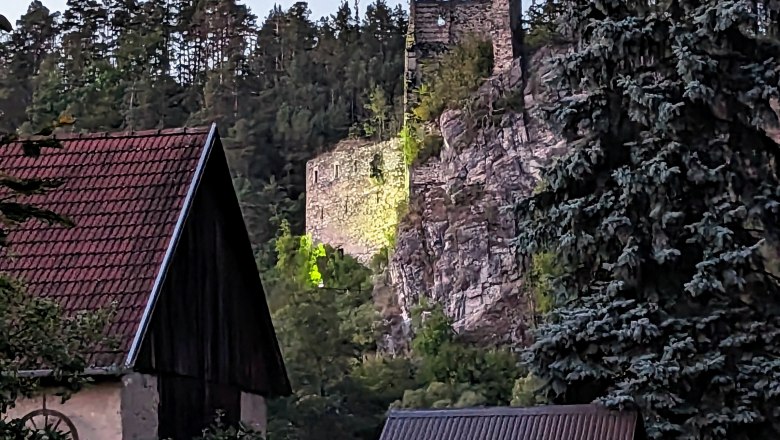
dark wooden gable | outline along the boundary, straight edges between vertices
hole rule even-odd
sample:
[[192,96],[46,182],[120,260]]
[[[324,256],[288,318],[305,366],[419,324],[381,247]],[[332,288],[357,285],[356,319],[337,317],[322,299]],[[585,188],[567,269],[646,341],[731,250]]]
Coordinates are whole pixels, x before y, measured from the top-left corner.
[[231,179],[225,155],[219,137],[215,136],[211,152],[169,267],[135,366],[136,371],[153,373],[158,376],[161,402],[161,422],[165,413],[175,412],[184,417],[183,422],[199,413],[213,414],[214,407],[221,407],[236,416],[234,408],[241,390],[267,396],[290,394],[290,388],[246,229]]

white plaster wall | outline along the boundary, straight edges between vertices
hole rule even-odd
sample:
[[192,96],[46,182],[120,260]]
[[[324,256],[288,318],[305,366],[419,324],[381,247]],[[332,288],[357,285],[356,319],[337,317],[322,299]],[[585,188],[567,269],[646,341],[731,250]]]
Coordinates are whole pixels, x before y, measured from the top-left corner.
[[44,394],[46,401],[46,407],[58,411],[68,417],[75,425],[80,440],[122,440],[121,401],[122,386],[120,381],[87,385],[85,389],[75,394],[63,404],[60,397],[54,395],[56,390],[42,390],[39,397],[20,399],[14,408],[10,409],[3,417],[20,418],[34,410],[43,408]]

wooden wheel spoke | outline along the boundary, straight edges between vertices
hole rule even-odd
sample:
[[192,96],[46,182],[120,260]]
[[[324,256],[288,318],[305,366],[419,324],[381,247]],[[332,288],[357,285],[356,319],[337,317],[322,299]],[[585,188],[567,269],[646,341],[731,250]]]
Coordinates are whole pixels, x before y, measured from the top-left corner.
[[[45,408],[32,411],[22,418],[22,422],[27,426],[37,431],[42,429],[46,431],[50,434],[57,432],[65,434],[67,439],[74,440],[79,440],[76,428],[72,421],[63,414],[57,411]],[[38,426],[42,418],[44,426]],[[60,431],[57,431],[60,427],[64,428]]]

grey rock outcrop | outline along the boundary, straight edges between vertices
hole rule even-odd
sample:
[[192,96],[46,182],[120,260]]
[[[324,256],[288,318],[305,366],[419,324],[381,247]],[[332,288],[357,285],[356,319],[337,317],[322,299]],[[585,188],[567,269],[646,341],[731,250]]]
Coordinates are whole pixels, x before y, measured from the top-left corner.
[[[513,207],[519,199],[531,194],[537,183],[542,169],[563,152],[563,146],[534,114],[539,102],[543,101],[537,85],[544,68],[535,69],[524,82],[520,63],[517,59],[511,69],[491,78],[478,92],[479,105],[492,107],[510,97],[521,100],[521,110],[478,116],[491,119],[479,128],[475,117],[460,111],[447,111],[440,117],[439,126],[444,142],[441,156],[413,169],[410,176],[411,194],[410,211],[401,223],[389,269],[397,301],[400,318],[408,322],[410,310],[423,297],[440,304],[453,320],[457,331],[482,341],[526,343],[530,307],[524,293],[522,271],[511,241],[517,234]],[[536,55],[529,65],[541,66],[547,51]]]

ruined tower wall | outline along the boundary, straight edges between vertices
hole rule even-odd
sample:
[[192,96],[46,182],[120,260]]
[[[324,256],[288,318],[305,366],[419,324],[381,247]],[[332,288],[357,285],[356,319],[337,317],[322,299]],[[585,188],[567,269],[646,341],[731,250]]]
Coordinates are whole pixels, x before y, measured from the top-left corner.
[[493,26],[492,20],[493,0],[462,0],[458,1],[418,0],[413,3],[414,13],[413,17],[416,43],[423,45],[433,43],[437,43],[447,45],[456,44],[468,35],[474,35],[486,37],[491,37],[490,33]]
[[[341,248],[365,264],[384,246],[388,245],[398,220],[398,208],[407,201],[409,192],[408,171],[398,140],[378,143],[350,139],[339,144],[332,152],[321,155],[307,163],[306,214],[307,231],[315,241]],[[441,55],[469,35],[492,40],[496,71],[508,69],[517,54],[521,7],[521,0],[410,0],[410,18],[406,46],[406,110],[413,104],[411,89],[422,83],[424,73]],[[377,156],[381,158],[382,182],[372,177],[372,162]]]
[[505,71],[511,68],[513,59],[520,55],[520,39],[522,11],[522,2],[519,0],[493,0],[492,4],[491,21],[491,36],[494,52],[494,70],[497,72]]
[[[387,246],[398,220],[398,208],[408,199],[408,176],[403,154],[398,140],[376,143],[358,140],[342,141],[332,152],[321,155],[307,163],[306,204],[306,229],[315,242],[324,243],[343,250],[366,265],[383,246]],[[381,174],[381,178],[372,177],[378,170]]]
[[522,5],[520,0],[410,0],[410,17],[406,48],[406,63],[405,67],[407,111],[411,104],[410,90],[422,83],[425,69],[450,48],[469,36],[488,39],[493,43],[494,69],[497,73],[508,69],[519,52],[519,34]]

